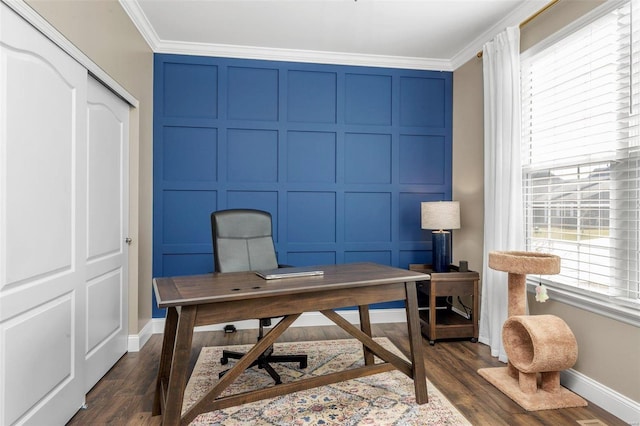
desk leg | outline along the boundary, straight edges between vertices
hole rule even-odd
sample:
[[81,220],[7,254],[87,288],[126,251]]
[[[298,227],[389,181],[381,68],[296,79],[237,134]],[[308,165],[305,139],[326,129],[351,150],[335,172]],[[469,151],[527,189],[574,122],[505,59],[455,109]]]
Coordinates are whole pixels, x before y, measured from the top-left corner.
[[167,309],[167,317],[166,315],[161,354],[158,370],[156,388],[153,405],[152,414],[154,416],[161,414],[164,401],[161,404],[161,400],[164,396],[163,383],[168,381],[171,367],[171,361],[173,357],[173,353],[178,319],[177,311],[175,307],[171,307]]
[[429,315],[429,341],[430,345],[434,345],[437,337],[436,334],[437,308],[436,285],[433,278],[429,283],[430,288]]
[[473,285],[473,306],[471,316],[473,327],[474,333],[473,337],[472,342],[476,343],[478,341],[479,333],[478,325],[479,315],[479,299],[478,295],[479,287],[479,282],[476,278]]
[[423,344],[420,327],[420,322],[417,297],[416,282],[405,282],[406,294],[406,306],[408,330],[411,354],[411,359],[416,400],[417,404],[423,404],[428,402],[428,398],[426,382],[426,374],[424,362],[424,357]]
[[[360,329],[366,334],[370,337],[372,337],[371,322],[370,323],[369,305],[359,305]],[[365,365],[374,365],[374,356],[372,352],[363,344],[364,355]]]
[[180,425],[182,406],[187,379],[195,320],[196,316],[197,306],[182,306],[178,321],[170,373],[163,417],[163,425]]

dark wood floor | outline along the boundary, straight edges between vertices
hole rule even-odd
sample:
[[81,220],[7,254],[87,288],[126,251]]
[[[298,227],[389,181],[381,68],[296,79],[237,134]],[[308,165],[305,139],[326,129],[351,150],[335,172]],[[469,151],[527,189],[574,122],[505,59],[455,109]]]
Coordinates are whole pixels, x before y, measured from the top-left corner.
[[[424,340],[426,372],[429,379],[461,412],[474,425],[578,425],[580,421],[597,419],[602,423],[587,423],[593,425],[626,425],[622,421],[592,403],[588,407],[527,412],[495,388],[476,373],[479,368],[505,365],[491,357],[487,346],[467,341],[453,341],[439,342],[431,346]],[[154,335],[139,353],[127,353],[87,395],[88,408],[80,411],[70,420],[69,425],[160,425],[160,418],[151,416],[155,381],[161,346],[162,335]],[[230,335],[220,332],[195,332],[191,361],[193,368],[201,347],[253,343],[256,337],[256,331],[241,330]],[[290,328],[278,341],[294,341],[336,339],[351,337],[336,326],[326,327]],[[374,335],[387,337],[407,355],[410,351],[405,324],[374,324],[373,329]]]

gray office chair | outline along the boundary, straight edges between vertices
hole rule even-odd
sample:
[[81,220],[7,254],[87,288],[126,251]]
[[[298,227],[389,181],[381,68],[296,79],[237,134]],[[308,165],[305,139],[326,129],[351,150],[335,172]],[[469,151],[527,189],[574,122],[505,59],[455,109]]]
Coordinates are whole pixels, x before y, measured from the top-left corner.
[[[219,272],[231,272],[265,270],[281,267],[277,261],[272,235],[272,222],[270,213],[264,211],[248,209],[233,209],[213,212],[211,216],[211,223],[215,269]],[[307,368],[307,355],[274,355],[272,346],[261,355],[254,362],[250,367],[257,366],[266,370],[277,385],[281,383],[280,377],[269,363],[296,362],[300,364],[300,368]],[[224,350],[221,360],[223,365],[228,363],[228,359],[241,359],[244,353]],[[258,341],[264,336],[264,326],[271,326],[271,318],[261,318],[259,322]],[[221,377],[227,371],[220,373]]]

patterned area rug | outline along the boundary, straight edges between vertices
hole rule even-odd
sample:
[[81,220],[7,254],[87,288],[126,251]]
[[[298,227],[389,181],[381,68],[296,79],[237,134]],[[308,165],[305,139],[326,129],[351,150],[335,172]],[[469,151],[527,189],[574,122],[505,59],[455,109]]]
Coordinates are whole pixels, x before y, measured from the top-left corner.
[[[413,381],[403,374],[396,370],[343,382],[200,415],[191,425],[257,426],[270,425],[320,425],[325,426],[392,425],[471,425],[461,414],[431,383],[427,382],[429,403],[421,405],[415,404]],[[363,365],[362,345],[354,339],[314,342],[276,343],[274,354],[308,354],[308,367],[300,370],[298,364],[273,364],[274,369],[281,375],[283,383]],[[202,350],[186,389],[183,410],[187,409],[213,386],[217,380],[219,372],[228,368],[233,362],[226,366],[219,364],[223,347],[207,347]],[[246,371],[225,391],[225,395],[272,385],[273,381],[264,370],[253,367]],[[374,339],[389,350],[401,356],[401,352],[386,338]],[[249,350],[250,344],[224,348],[240,351]]]

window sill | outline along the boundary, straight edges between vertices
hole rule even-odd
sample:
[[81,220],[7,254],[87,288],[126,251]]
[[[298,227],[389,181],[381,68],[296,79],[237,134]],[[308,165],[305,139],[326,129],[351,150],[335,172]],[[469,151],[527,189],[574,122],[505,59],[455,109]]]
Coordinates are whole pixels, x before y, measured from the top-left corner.
[[[631,325],[636,327],[640,327],[640,311],[623,306],[610,303],[605,301],[547,285],[547,290],[550,300],[557,301],[563,303],[600,315]],[[535,293],[535,289],[539,282],[527,282],[527,291],[530,293]]]

